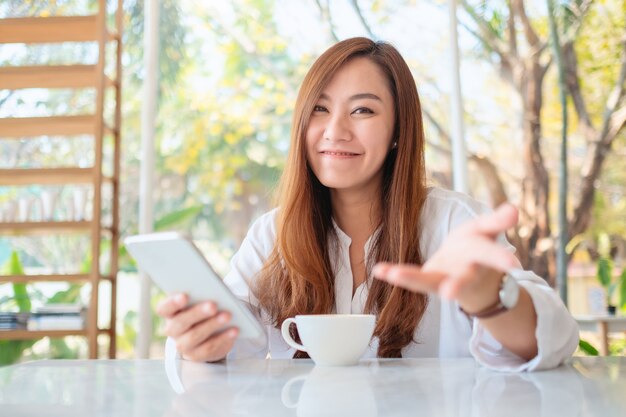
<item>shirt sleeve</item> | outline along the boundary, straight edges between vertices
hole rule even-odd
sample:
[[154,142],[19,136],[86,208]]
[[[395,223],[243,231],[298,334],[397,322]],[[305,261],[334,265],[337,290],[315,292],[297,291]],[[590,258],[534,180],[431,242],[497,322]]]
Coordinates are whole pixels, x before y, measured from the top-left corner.
[[[469,350],[473,357],[482,365],[495,370],[508,371],[530,371],[553,368],[557,366],[572,355],[578,345],[579,335],[578,325],[556,292],[541,278],[531,271],[519,270],[508,272],[529,294],[537,315],[537,326],[535,332],[538,345],[538,353],[536,357],[527,361],[511,352],[502,346],[476,318],[472,320],[472,332],[469,343]],[[489,207],[465,195],[457,193],[451,193],[449,212],[449,231],[478,216],[492,211]],[[507,241],[505,235],[500,235],[498,241],[512,251],[516,251],[514,247]]]
[[470,351],[477,361],[488,368],[503,371],[531,371],[554,368],[572,355],[578,344],[579,334],[578,325],[554,290],[548,286],[546,282],[532,272],[520,270],[509,272],[529,294],[537,315],[537,326],[535,332],[538,348],[538,353],[534,358],[528,361],[516,355],[505,348],[483,327],[478,319],[473,319],[473,329],[470,341]]

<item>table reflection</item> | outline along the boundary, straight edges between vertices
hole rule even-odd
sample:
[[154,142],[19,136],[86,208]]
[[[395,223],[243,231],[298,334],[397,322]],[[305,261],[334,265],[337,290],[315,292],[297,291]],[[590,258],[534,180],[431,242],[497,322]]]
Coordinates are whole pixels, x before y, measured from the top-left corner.
[[369,416],[397,415],[480,416],[539,416],[622,415],[626,408],[624,401],[626,384],[623,372],[623,361],[598,363],[582,360],[550,371],[530,373],[503,373],[480,368],[471,361],[405,360],[365,361],[354,367],[317,367],[309,360],[293,361],[241,361],[216,365],[207,365],[181,361],[179,375],[184,388],[165,415],[169,416],[214,415],[218,416],[251,414],[284,416],[344,416],[348,415]]
[[160,416],[315,416],[543,416],[582,416],[623,417],[626,413],[626,357],[602,357],[598,358],[573,358],[568,364],[553,370],[533,373],[501,373],[481,368],[471,359],[412,359],[363,361],[358,366],[333,368],[315,367],[311,360],[256,360],[209,364],[178,361],[173,372],[167,373],[163,361],[81,361],[73,360],[39,361],[0,368],[0,416]]

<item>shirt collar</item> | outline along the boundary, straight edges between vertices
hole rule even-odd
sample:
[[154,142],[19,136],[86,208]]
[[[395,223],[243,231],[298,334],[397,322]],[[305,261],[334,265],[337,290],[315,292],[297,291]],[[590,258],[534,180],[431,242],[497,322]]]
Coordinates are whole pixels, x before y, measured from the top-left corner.
[[[341,246],[346,248],[350,246],[352,242],[351,238],[341,229],[332,217],[332,223],[341,245]],[[380,225],[368,239],[365,244],[364,248],[366,261],[369,261],[370,253],[371,246],[382,230]]]

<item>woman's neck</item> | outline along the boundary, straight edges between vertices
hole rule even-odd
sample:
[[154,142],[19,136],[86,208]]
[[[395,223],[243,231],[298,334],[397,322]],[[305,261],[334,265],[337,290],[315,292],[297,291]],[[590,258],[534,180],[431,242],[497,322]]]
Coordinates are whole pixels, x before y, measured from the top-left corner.
[[331,201],[333,217],[340,229],[345,233],[354,241],[366,241],[376,228],[380,214],[380,200],[377,193],[352,192],[345,190],[331,190]]

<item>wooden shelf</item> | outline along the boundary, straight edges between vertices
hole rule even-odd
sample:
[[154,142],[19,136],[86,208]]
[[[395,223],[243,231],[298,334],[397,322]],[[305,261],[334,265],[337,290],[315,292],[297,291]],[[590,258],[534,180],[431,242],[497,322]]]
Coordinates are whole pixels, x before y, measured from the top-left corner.
[[[0,222],[0,235],[36,235],[55,234],[82,233],[91,232],[92,222],[88,220],[82,221],[50,221],[28,222]],[[103,225],[100,230],[112,234],[118,232],[109,225]]]
[[[24,340],[48,337],[85,336],[89,347],[89,359],[98,358],[98,335],[105,334],[109,336],[108,357],[114,359],[116,350],[115,339],[118,258],[119,218],[121,87],[120,76],[122,69],[123,0],[117,0],[114,28],[109,28],[109,3],[99,0],[97,13],[93,15],[9,18],[0,18],[0,44],[26,44],[89,43],[86,47],[97,49],[97,62],[62,65],[10,65],[0,66],[0,90],[45,89],[95,89],[94,114],[58,115],[41,117],[0,118],[0,139],[21,139],[40,137],[58,137],[66,140],[72,136],[90,135],[93,140],[93,154],[94,166],[85,168],[70,166],[54,168],[28,168],[8,167],[0,170],[0,186],[19,187],[30,185],[88,185],[93,192],[92,208],[86,215],[95,220],[72,221],[0,222],[0,236],[56,235],[70,233],[89,238],[92,259],[99,259],[103,249],[96,243],[104,236],[112,241],[109,275],[90,273],[19,275],[0,276],[0,283],[57,282],[93,282],[88,304],[89,309],[85,317],[84,329],[68,330],[30,331],[26,329],[0,331],[0,340]],[[110,284],[110,329],[99,329],[99,283],[107,279]],[[111,183],[110,223],[103,226],[100,221],[103,210],[103,183]],[[109,145],[105,135],[113,138],[113,157],[112,178],[103,175],[104,147]],[[110,98],[115,105],[111,120],[105,117]],[[114,61],[109,63],[109,45],[115,49]],[[107,75],[106,68],[111,68],[116,80],[111,80]],[[106,119],[113,125],[107,127]]]
[[[12,90],[30,88],[96,88],[101,79],[101,76],[97,69],[96,65],[47,65],[43,66],[4,66],[0,67],[0,89],[5,89]],[[105,86],[114,86],[115,82],[105,76]]]
[[40,330],[34,331],[23,329],[18,330],[0,330],[0,340],[31,340],[46,337],[53,337],[53,338],[69,336],[83,336],[87,335],[87,331],[85,329],[75,330]]
[[[90,15],[86,16],[67,16],[12,18],[0,19],[0,43],[24,43],[28,44],[39,43],[84,42],[94,42],[99,39],[98,26],[98,20],[96,15]],[[115,34],[108,34],[107,39],[116,41],[119,37]]]
[[[57,168],[24,168],[0,169],[0,186],[19,186],[36,184],[39,185],[94,184],[94,168],[59,167]],[[112,183],[117,180],[111,177],[102,175],[101,179],[102,183]]]
[[0,223],[0,234],[9,235],[33,235],[53,233],[67,233],[90,232],[92,225],[91,221],[50,221],[48,222],[8,222]]
[[[73,116],[30,117],[10,118],[0,118],[0,137],[9,138],[18,138],[44,136],[62,136],[85,135],[95,135],[97,119],[95,115],[75,115]],[[105,126],[104,131],[105,134],[112,134],[116,131]]]
[[0,186],[19,186],[35,184],[40,185],[87,184],[93,183],[94,177],[94,168],[37,168],[31,169],[21,168],[15,169],[0,169]]
[[[74,330],[38,330],[34,331],[23,329],[18,330],[0,330],[0,340],[30,340],[39,339],[45,337],[57,338],[69,336],[87,336],[88,332],[86,329]],[[98,329],[98,334],[110,334],[110,329]]]
[[[19,283],[42,282],[88,282],[91,278],[89,274],[47,274],[43,275],[0,275],[0,283]],[[100,279],[111,281],[115,280],[115,277],[108,275],[101,275]]]
[[0,275],[0,283],[5,282],[23,283],[36,282],[63,282],[67,281],[74,282],[84,282],[88,281],[90,277],[89,274],[51,274],[49,275]]

